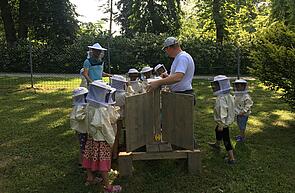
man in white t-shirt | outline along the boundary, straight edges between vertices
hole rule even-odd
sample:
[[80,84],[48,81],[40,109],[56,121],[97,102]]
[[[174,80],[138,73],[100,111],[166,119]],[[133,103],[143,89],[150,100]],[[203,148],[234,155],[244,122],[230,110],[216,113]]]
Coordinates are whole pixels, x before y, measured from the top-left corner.
[[169,85],[172,92],[189,94],[193,94],[192,83],[193,78],[195,69],[195,65],[193,60],[191,56],[186,52],[182,50],[176,38],[172,37],[168,37],[164,42],[164,46],[162,49],[166,52],[169,57],[174,58],[170,71],[170,74],[164,73],[160,76],[164,79],[161,79],[156,81],[152,81],[147,87],[147,91],[151,91],[162,85]]

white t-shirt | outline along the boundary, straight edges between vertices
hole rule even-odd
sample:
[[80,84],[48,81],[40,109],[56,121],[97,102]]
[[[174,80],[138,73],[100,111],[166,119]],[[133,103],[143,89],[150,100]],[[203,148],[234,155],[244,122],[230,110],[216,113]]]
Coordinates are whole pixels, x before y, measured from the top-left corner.
[[183,79],[180,82],[170,85],[170,89],[174,92],[179,91],[191,90],[192,88],[192,81],[194,74],[195,69],[195,65],[193,60],[191,56],[187,53],[185,51],[181,51],[175,58],[172,64],[170,71],[170,75],[174,74],[178,72],[183,73],[184,75]]

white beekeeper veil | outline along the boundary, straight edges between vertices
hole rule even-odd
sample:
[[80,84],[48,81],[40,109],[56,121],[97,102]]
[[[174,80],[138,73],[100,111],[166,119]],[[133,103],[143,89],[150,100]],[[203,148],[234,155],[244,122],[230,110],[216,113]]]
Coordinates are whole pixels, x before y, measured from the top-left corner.
[[116,89],[99,80],[91,83],[89,87],[89,92],[86,99],[90,104],[96,104],[106,106],[110,105],[115,104],[115,95]]
[[154,70],[159,77],[162,73],[167,73],[167,71],[164,65],[162,64],[158,64],[154,69]]
[[211,85],[215,96],[216,95],[225,94],[230,92],[230,82],[228,78],[229,77],[227,77],[223,75],[217,75],[219,76],[215,76],[213,82],[212,80]]
[[234,94],[243,94],[248,93],[247,85],[247,81],[242,79],[237,79],[239,80],[235,80],[234,84],[233,82]]
[[75,89],[74,88],[72,96],[73,98],[73,104],[76,105],[82,105],[86,104],[85,95],[86,94],[88,93],[88,89],[84,87],[79,87]]
[[111,87],[115,88],[118,91],[125,91],[126,89],[126,85],[127,81],[126,78],[120,75],[114,75],[110,78],[111,80]]

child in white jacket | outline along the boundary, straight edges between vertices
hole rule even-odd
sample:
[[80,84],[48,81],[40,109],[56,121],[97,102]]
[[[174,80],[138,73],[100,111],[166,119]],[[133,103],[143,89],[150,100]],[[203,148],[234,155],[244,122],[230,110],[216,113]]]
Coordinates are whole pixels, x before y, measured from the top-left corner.
[[114,127],[119,117],[118,109],[117,109],[112,105],[115,104],[115,89],[103,82],[98,80],[91,83],[89,87],[89,92],[86,99],[89,104],[87,108],[88,121],[89,125],[88,130],[88,136],[83,157],[83,166],[87,171],[87,176],[86,183],[91,184],[96,183],[95,177],[93,172],[97,171],[101,173],[105,192],[120,192],[122,188],[118,185],[111,185],[109,181],[108,174],[111,168],[111,163],[112,147],[115,140],[116,130]]
[[214,143],[209,143],[210,146],[217,149],[220,149],[220,145],[222,140],[223,140],[224,145],[228,153],[228,157],[226,159],[227,163],[230,164],[234,164],[235,160],[231,143],[229,131],[229,127],[234,121],[234,101],[233,96],[230,95],[230,83],[227,77],[223,75],[219,75],[214,77],[214,79],[211,83],[212,88],[215,96],[216,95],[217,96],[214,108],[214,119],[217,124],[215,130],[216,138],[216,142]]
[[253,104],[253,102],[249,94],[248,95],[247,82],[246,80],[239,79],[241,80],[236,80],[233,85],[234,89],[234,93],[235,111],[236,115],[237,123],[238,126],[240,131],[240,135],[236,136],[236,140],[239,142],[243,142],[245,139],[245,132],[248,119],[248,118],[251,113],[251,108]]
[[144,89],[142,83],[139,79],[139,77],[140,73],[136,69],[132,68],[130,70],[129,68],[128,75],[128,80],[129,78],[128,82],[127,95],[130,96],[137,94],[144,93]]
[[73,97],[73,107],[72,111],[70,115],[70,126],[76,133],[78,137],[80,146],[79,160],[79,164],[81,167],[82,163],[82,155],[85,148],[85,144],[87,139],[87,135],[86,130],[87,132],[88,123],[86,113],[86,107],[87,105],[86,100],[86,96],[88,92],[87,88],[81,87],[77,87],[79,88],[74,89],[72,97]]

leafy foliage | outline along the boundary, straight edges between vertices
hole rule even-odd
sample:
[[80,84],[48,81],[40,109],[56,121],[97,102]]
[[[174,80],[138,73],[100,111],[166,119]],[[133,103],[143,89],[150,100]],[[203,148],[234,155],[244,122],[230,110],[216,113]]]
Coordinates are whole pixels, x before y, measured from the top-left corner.
[[295,66],[294,68],[295,60],[295,32],[294,28],[289,27],[285,25],[281,22],[277,22],[272,24],[269,28],[264,29],[261,33],[258,34],[255,42],[255,46],[251,53],[251,57],[255,65],[252,70],[253,74],[257,76],[261,80],[273,89],[283,89],[284,97],[291,106],[295,109]]
[[[172,61],[165,54],[161,49],[164,40],[167,36],[166,35],[144,34],[139,34],[131,38],[120,36],[113,37],[110,44],[111,50],[111,72],[123,74],[127,72],[129,68],[135,67],[139,69],[146,65],[155,66],[159,63],[164,64],[169,70]],[[34,72],[53,73],[78,73],[86,57],[87,46],[97,42],[106,47],[108,39],[106,35],[101,34],[99,36],[80,34],[73,44],[67,45],[59,49],[51,45],[43,44],[36,42],[32,44],[33,48],[33,64]],[[195,61],[196,67],[196,74],[216,74],[220,73],[227,74],[236,74],[237,65],[236,47],[234,44],[226,43],[221,46],[217,46],[213,40],[203,39],[193,37],[181,38],[181,43],[184,50],[191,54]],[[5,64],[0,67],[0,71],[11,72],[29,72],[29,43],[25,41],[19,43],[17,47],[12,49],[0,44],[0,64]],[[242,47],[242,74],[247,73],[247,68],[250,64],[247,58],[248,51]],[[105,59],[108,57],[106,54]]]
[[145,0],[141,1],[131,0],[120,0],[118,3],[118,8],[120,11],[119,16],[118,14],[116,20],[122,27],[122,31],[126,36],[131,36],[137,33],[152,33],[157,34],[164,33],[168,33],[176,35],[178,34],[181,26],[180,19],[181,12],[180,5],[180,0]]

